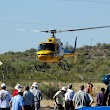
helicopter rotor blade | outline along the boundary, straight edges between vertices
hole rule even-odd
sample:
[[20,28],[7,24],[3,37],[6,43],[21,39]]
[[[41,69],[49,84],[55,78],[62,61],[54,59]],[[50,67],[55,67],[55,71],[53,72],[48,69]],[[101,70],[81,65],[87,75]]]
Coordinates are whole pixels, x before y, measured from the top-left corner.
[[[58,33],[70,31],[76,31],[89,30],[103,28],[110,28],[110,25],[106,26],[102,26],[94,27],[80,28],[76,29],[64,30],[58,30],[58,31],[54,29],[52,30],[48,30],[44,31],[36,30],[34,29],[30,31],[35,32],[42,32],[49,33],[53,34]],[[18,31],[26,31],[26,29],[15,29]]]
[[42,31],[36,30],[30,30],[33,32],[40,32]]
[[41,31],[39,32],[51,33],[58,33],[58,31],[56,30],[48,30],[46,31]]
[[108,26],[104,26],[94,27],[82,28],[77,29],[73,29],[61,31],[60,32],[73,31],[78,31],[85,30],[89,30],[101,28],[110,28],[109,24]]

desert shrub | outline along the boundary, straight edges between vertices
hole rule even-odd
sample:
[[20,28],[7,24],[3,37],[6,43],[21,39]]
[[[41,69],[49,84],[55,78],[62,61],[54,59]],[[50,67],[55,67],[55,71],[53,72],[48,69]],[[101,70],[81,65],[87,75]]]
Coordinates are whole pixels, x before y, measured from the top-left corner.
[[48,84],[43,84],[41,88],[42,94],[43,92],[43,97],[46,99],[51,99],[52,100],[55,93],[59,90],[59,86],[57,85],[53,85],[50,83],[46,83]]

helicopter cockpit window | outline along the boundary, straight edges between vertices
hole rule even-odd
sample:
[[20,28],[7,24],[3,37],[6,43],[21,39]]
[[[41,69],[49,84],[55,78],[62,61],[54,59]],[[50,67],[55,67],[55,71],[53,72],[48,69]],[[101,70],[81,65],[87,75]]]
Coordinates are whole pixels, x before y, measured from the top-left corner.
[[44,50],[45,45],[44,44],[40,44],[38,47],[38,52],[40,50]]
[[38,51],[43,50],[48,50],[55,51],[55,44],[50,43],[46,43],[44,44],[40,44],[38,47]]

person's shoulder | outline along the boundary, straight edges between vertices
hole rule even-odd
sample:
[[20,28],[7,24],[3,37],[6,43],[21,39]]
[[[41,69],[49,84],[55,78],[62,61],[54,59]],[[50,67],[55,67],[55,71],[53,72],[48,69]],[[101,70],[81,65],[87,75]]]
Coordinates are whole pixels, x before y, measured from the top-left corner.
[[85,93],[83,94],[89,96],[89,94],[87,92],[83,91]]
[[[23,96],[19,95],[19,99],[22,100],[24,100]],[[17,96],[18,96],[18,95],[17,94]]]
[[17,94],[16,96],[14,96],[10,99],[12,100],[10,101],[15,100],[18,98]]
[[29,91],[29,94],[33,96],[34,96],[32,92]]
[[62,92],[60,91],[58,91],[54,94],[57,95],[58,95]]
[[1,93],[5,90],[0,90],[0,94]]
[[6,90],[7,93],[10,94],[11,94],[10,91]]
[[41,92],[41,90],[37,89],[37,91]]
[[10,94],[11,93],[7,90],[1,90],[0,93]]
[[80,91],[78,91],[74,93],[74,95],[79,94]]
[[6,90],[1,89],[0,92],[4,92]]
[[76,94],[81,93],[85,91],[80,90],[75,93],[78,93]]
[[22,93],[27,94],[30,92],[25,90],[25,91]]
[[87,93],[81,90],[79,90],[80,91],[76,92],[77,95],[81,95],[79,94],[83,95]]
[[57,93],[61,93],[60,89],[58,92],[57,90]]
[[100,97],[101,93],[99,93],[95,96]]
[[71,89],[67,89],[67,92],[75,92]]

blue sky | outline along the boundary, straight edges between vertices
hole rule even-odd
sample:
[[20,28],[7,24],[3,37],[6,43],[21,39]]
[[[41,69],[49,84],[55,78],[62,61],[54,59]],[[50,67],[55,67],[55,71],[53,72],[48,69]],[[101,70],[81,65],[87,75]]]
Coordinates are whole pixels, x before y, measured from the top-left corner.
[[[108,0],[0,0],[0,53],[2,53],[10,51],[15,51],[13,52],[20,51],[24,51],[31,48],[37,48],[38,44],[43,41],[46,41],[49,36],[50,38],[50,34],[32,32],[31,30],[35,29],[38,30],[47,30],[51,29],[64,30],[79,28],[90,27],[99,26],[110,25],[110,1]],[[84,31],[70,32],[65,32],[57,34],[55,35],[59,38],[60,38],[64,45],[67,41],[70,45],[74,45],[74,41],[76,36],[78,37],[77,47],[81,47],[85,45],[95,45],[100,42],[101,43],[110,43],[110,28],[106,28],[104,29],[88,30]],[[17,31],[17,29],[26,29],[26,31]]]

